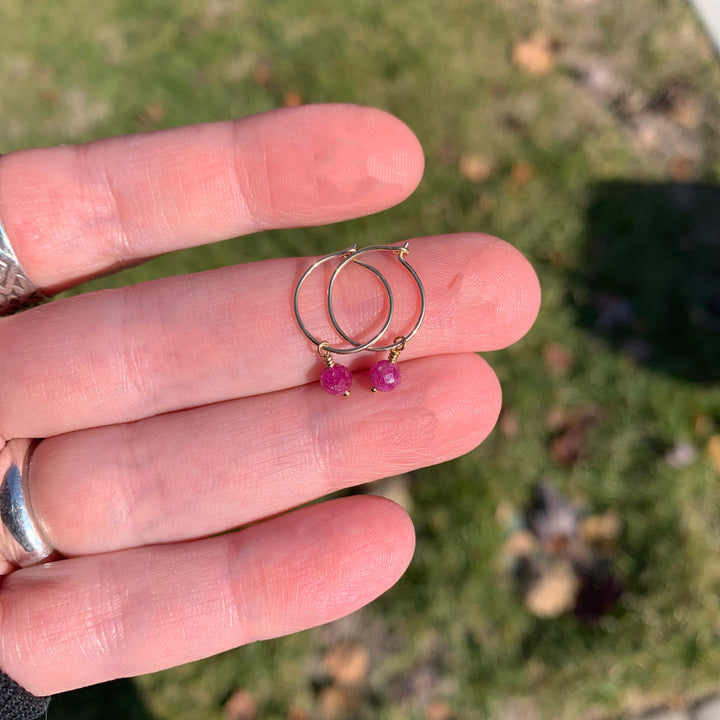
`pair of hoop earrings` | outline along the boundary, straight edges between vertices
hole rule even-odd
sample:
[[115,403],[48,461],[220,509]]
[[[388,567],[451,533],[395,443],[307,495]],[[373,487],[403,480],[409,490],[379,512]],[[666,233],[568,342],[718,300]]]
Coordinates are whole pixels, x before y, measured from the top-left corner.
[[[417,333],[424,319],[426,303],[424,288],[417,274],[405,258],[409,251],[408,242],[401,246],[383,245],[369,246],[358,250],[355,244],[348,248],[325,256],[314,263],[304,272],[297,284],[294,295],[294,313],[300,329],[315,346],[325,365],[320,378],[321,387],[330,394],[349,396],[352,376],[348,368],[334,361],[333,354],[346,355],[363,351],[388,352],[388,358],[374,363],[370,369],[371,392],[388,392],[400,384],[400,372],[397,362],[399,355],[405,348],[408,341]],[[381,282],[387,295],[389,303],[388,314],[382,327],[369,341],[361,342],[349,336],[338,324],[333,307],[333,290],[338,276],[351,262],[372,272]],[[394,311],[394,298],[388,282],[375,267],[359,260],[359,256],[376,251],[392,252],[409,272],[417,286],[420,297],[420,311],[414,326],[405,335],[397,335],[392,343],[382,346],[375,345],[390,327]],[[299,308],[299,296],[302,285],[312,272],[321,265],[335,259],[340,261],[332,275],[327,288],[327,311],[334,329],[352,346],[343,348],[331,346],[329,342],[315,337],[307,328],[301,318]]]

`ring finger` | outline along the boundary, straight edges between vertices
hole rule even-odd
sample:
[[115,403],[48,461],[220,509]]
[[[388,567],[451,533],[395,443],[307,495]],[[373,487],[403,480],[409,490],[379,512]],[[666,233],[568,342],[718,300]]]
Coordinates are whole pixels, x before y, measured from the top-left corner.
[[[314,384],[147,419],[136,423],[82,431],[45,440],[34,450],[29,491],[35,513],[51,545],[64,555],[81,555],[200,537],[242,525],[282,512],[336,490],[456,457],[480,443],[495,423],[500,407],[500,388],[488,364],[472,353],[418,359],[403,363],[403,386],[396,392],[378,397],[369,392],[355,391],[351,402],[328,397]],[[368,383],[366,372],[358,381]]]

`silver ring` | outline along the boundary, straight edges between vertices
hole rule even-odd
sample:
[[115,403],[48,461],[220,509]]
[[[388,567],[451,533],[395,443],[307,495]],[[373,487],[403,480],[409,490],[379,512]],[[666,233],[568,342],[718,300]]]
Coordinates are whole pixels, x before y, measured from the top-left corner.
[[26,275],[19,262],[11,245],[8,237],[0,220],[0,316],[12,314],[19,310],[36,305],[46,300],[44,296]]
[[33,514],[27,490],[27,486],[31,453],[36,441],[20,439],[14,439],[7,442],[0,452],[0,474],[2,481],[0,488],[0,555],[13,565],[24,567],[40,563],[53,555],[53,548],[43,535]]

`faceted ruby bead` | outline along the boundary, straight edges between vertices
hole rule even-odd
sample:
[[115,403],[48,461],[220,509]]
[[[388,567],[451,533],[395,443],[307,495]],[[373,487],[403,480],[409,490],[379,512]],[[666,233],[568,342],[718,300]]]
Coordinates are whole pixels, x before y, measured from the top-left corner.
[[332,395],[342,395],[349,391],[352,381],[351,371],[343,365],[336,364],[331,367],[324,368],[320,377],[320,384],[325,391]]
[[391,391],[400,384],[400,370],[397,364],[387,360],[382,360],[375,363],[370,369],[370,373],[371,387],[377,391],[386,392]]

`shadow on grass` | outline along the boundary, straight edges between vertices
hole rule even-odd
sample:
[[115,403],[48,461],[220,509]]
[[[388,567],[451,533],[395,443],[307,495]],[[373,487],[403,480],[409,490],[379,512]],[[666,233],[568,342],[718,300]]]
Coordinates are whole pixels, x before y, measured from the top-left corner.
[[709,382],[720,379],[720,188],[705,184],[649,184],[618,181],[598,184],[592,190],[587,214],[588,242],[584,266],[580,268],[573,291],[573,301],[579,309],[581,322],[608,340],[613,346],[643,364],[690,381]]
[[133,682],[125,679],[106,683],[54,696],[49,707],[49,717],[56,720],[152,720],[153,716],[146,710]]

